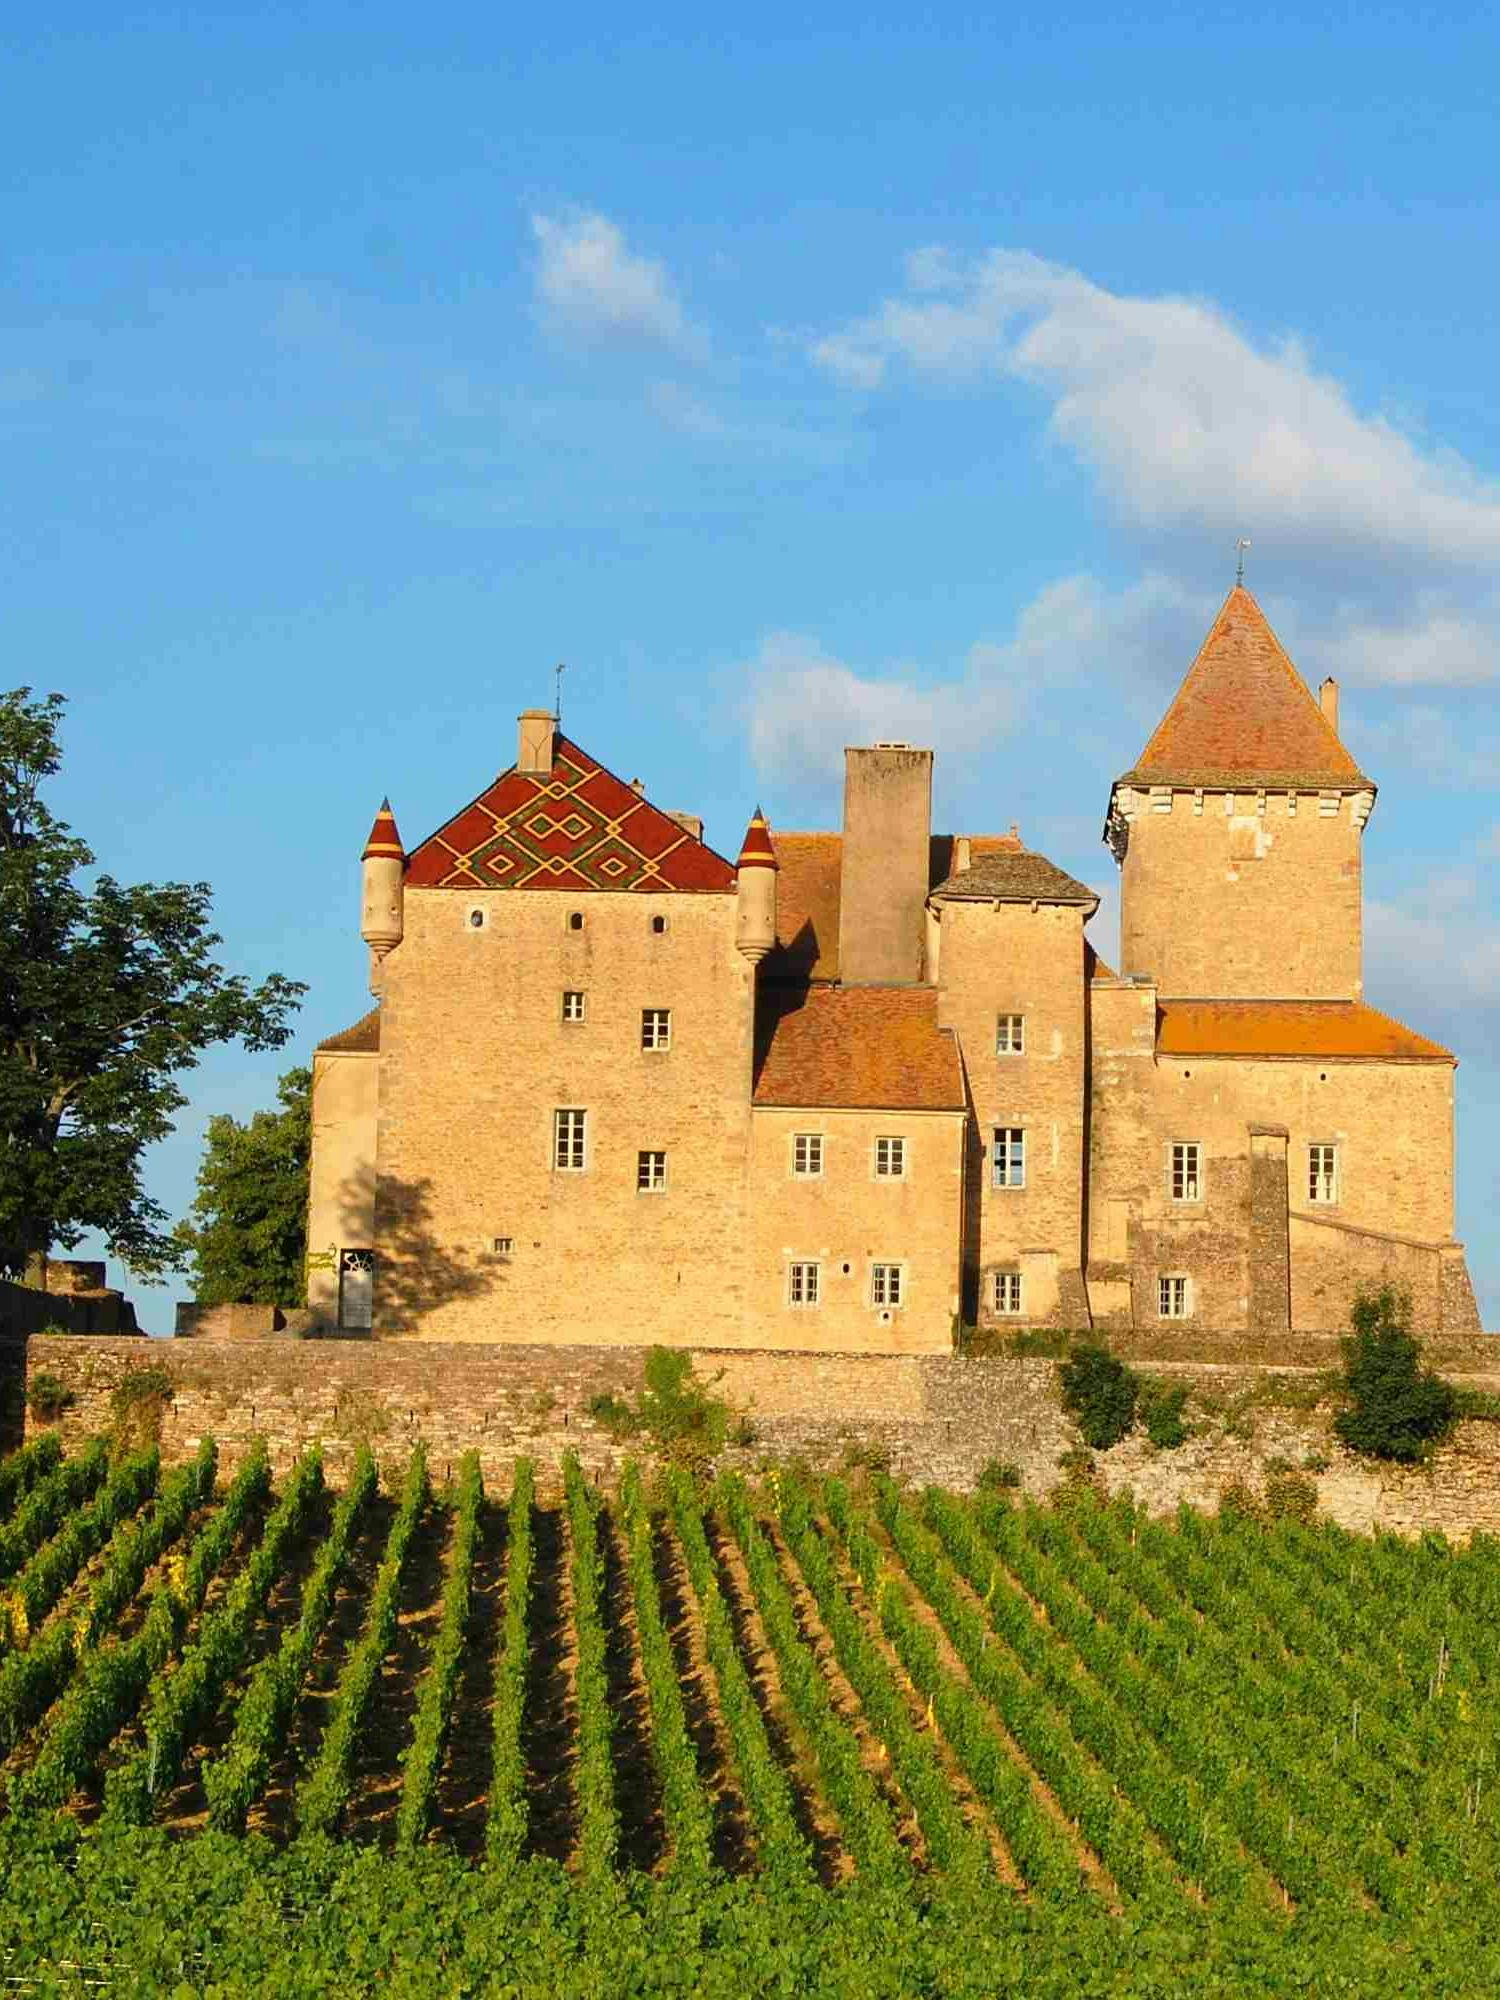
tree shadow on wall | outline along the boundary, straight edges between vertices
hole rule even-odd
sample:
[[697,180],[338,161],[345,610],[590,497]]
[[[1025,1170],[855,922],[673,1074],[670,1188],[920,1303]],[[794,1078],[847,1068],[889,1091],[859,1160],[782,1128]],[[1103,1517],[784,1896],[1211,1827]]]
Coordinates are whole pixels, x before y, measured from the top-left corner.
[[[374,1203],[376,1249],[373,1278],[373,1333],[388,1334],[415,1332],[429,1314],[453,1301],[501,1292],[508,1281],[507,1260],[499,1254],[472,1252],[438,1238],[432,1227],[431,1181],[381,1175],[376,1185]],[[354,1180],[341,1193],[343,1241],[367,1241],[370,1210],[369,1181]]]

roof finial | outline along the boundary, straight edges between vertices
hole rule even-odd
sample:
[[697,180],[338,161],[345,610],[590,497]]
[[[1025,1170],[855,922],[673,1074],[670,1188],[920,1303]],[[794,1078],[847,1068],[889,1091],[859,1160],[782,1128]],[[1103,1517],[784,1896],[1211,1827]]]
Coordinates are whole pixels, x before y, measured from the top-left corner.
[[1250,539],[1245,537],[1239,537],[1236,542],[1237,560],[1236,583],[1237,587],[1243,587],[1244,565],[1244,552],[1252,546]]
[[559,663],[555,669],[555,698],[554,717],[557,728],[560,734],[562,717],[561,698],[562,675],[566,670],[565,663]]

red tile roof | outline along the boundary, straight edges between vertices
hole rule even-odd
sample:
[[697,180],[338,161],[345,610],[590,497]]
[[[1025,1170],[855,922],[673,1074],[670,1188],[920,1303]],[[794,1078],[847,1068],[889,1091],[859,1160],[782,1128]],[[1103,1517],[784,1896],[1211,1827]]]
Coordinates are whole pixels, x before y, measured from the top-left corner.
[[966,1095],[954,1033],[937,1027],[937,990],[923,987],[846,987],[817,985],[799,989],[765,989],[760,995],[757,1014],[755,1104],[759,1106],[935,1110],[964,1108]]
[[408,887],[468,889],[565,889],[574,891],[734,893],[734,866],[565,737],[557,735],[551,776],[523,775],[512,769],[413,851],[405,879]]
[[1281,646],[1255,599],[1240,585],[1229,594],[1174,699],[1133,769],[1119,781],[1136,784],[1298,786],[1310,789],[1372,789]]
[[1378,1060],[1454,1062],[1452,1052],[1372,1007],[1358,1002],[1298,1001],[1171,1000],[1159,1003],[1157,1053],[1170,1056],[1301,1057],[1330,1060]]
[[378,1052],[380,1045],[380,1015],[378,1006],[373,1008],[347,1029],[326,1038],[316,1045],[316,1052]]

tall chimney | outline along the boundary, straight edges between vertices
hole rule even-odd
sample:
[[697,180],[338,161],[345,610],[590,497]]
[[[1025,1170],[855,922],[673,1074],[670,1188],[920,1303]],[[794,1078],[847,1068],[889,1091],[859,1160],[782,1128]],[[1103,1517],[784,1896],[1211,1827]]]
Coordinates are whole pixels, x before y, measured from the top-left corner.
[[516,768],[517,774],[550,777],[552,771],[555,718],[550,711],[533,709],[523,712],[518,719],[518,750]]
[[1339,690],[1337,681],[1331,675],[1322,682],[1319,692],[1319,700],[1321,711],[1336,735],[1338,731]]
[[846,748],[839,938],[840,978],[845,983],[919,983],[924,976],[925,916],[930,860],[932,752],[902,743],[882,743],[869,748]]

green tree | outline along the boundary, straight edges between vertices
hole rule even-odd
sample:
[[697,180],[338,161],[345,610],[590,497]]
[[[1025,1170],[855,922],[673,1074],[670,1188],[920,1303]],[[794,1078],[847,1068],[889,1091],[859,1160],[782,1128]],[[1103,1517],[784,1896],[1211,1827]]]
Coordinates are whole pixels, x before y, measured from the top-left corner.
[[1409,1331],[1410,1299],[1402,1292],[1389,1285],[1360,1295],[1351,1312],[1352,1337],[1343,1342],[1345,1368],[1341,1385],[1349,1401],[1334,1421],[1335,1434],[1352,1449],[1378,1458],[1405,1463],[1419,1462],[1451,1431],[1458,1414],[1458,1397],[1451,1385],[1420,1365],[1420,1347]]
[[257,1111],[244,1125],[228,1114],[215,1115],[209,1123],[190,1221],[180,1224],[175,1237],[194,1262],[196,1298],[203,1303],[301,1304],[304,1299],[306,1228],[311,1142],[311,1071],[298,1067],[281,1076],[278,1086],[279,1111]]
[[1138,1378],[1123,1362],[1098,1343],[1080,1343],[1058,1369],[1064,1405],[1075,1418],[1086,1444],[1096,1450],[1107,1450],[1128,1435],[1135,1421],[1140,1387]]
[[90,849],[42,802],[42,785],[60,769],[61,695],[35,698],[25,686],[0,696],[0,1271],[42,1274],[51,1248],[75,1246],[87,1228],[102,1232],[110,1250],[142,1274],[179,1267],[183,1254],[167,1227],[168,1217],[142,1186],[141,1161],[145,1146],[167,1135],[186,1098],[176,1080],[212,1045],[238,1041],[253,1052],[283,1045],[303,987],[275,973],[256,987],[225,971],[212,954],[222,940],[209,928],[211,893],[207,883],[124,886],[102,873],[87,888],[78,878],[95,863]]

